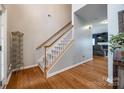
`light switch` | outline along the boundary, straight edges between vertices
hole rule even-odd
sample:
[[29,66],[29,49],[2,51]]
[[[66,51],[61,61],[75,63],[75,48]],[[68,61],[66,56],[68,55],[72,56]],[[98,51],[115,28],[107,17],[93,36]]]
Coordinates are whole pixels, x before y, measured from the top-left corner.
[[2,50],[2,46],[0,44],[0,52]]

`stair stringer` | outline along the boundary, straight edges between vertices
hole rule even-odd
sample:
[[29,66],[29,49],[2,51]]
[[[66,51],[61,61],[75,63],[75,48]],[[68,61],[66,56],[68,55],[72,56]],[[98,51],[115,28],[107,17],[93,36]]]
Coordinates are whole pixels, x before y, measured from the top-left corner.
[[[60,69],[56,70],[58,71],[65,68],[65,67],[61,67],[66,63],[63,63],[63,60],[65,62],[66,61],[67,63],[68,59],[69,58],[72,60],[70,60],[68,65],[66,67],[70,66],[73,64],[72,58],[73,59],[72,57],[73,57],[75,52],[74,51],[75,47],[74,46],[74,41],[71,42],[71,43],[64,52],[54,65],[52,65],[52,66],[47,72],[47,78],[49,78],[51,73],[53,73],[57,71],[52,72],[50,72],[58,67]],[[58,66],[57,67],[58,64],[62,64]],[[69,63],[72,62],[71,64]],[[67,58],[65,57],[69,57]],[[73,50],[73,51],[72,52],[72,50]],[[71,57],[71,58],[70,58],[70,57]]]
[[47,72],[49,72],[61,59],[70,48],[72,45],[74,41],[73,39],[71,42],[70,40],[70,42],[66,47],[62,53],[61,55],[60,53],[60,55],[52,65],[48,68]]

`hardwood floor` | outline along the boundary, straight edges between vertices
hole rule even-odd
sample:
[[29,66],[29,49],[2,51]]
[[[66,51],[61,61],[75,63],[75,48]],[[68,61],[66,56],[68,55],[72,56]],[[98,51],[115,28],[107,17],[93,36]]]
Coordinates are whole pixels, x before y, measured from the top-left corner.
[[51,77],[47,80],[44,79],[42,72],[39,67],[34,67],[32,68],[19,71],[13,73],[7,86],[8,89],[14,88],[15,89],[42,89],[62,89],[76,89],[74,88],[81,89],[92,89],[96,88],[98,89],[103,88],[101,89],[106,88],[104,89],[112,88],[111,85],[106,82],[107,76],[107,63],[106,59],[102,57],[96,57],[98,56],[94,57],[94,60],[78,66],[69,70],[65,71],[61,73]]

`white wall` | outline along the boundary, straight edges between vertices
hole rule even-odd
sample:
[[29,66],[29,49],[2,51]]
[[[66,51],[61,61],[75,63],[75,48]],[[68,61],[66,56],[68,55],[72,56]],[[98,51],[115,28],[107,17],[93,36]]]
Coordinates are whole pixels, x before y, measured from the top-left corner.
[[[109,4],[108,7],[108,32],[109,38],[110,40],[110,35],[113,35],[111,34],[115,35],[119,32],[118,27],[118,12],[122,10],[124,10],[124,5],[120,4],[115,4],[117,5],[111,4]],[[113,57],[111,53],[110,52],[109,50],[108,55],[108,80],[109,82],[113,82]]]
[[87,4],[72,4],[72,24],[74,24],[74,13],[78,10],[86,5]]
[[91,33],[92,30],[88,28],[85,28],[86,23],[85,25],[85,23],[80,16],[76,15],[75,15],[74,19],[75,18],[74,22],[75,26],[74,25],[75,29],[74,27],[75,31],[75,46],[77,59],[81,59],[82,57],[83,60],[87,60],[92,58],[92,31]]
[[1,37],[0,35],[0,40],[2,48],[1,54],[0,57],[1,55],[0,62],[0,81],[1,79],[3,84],[4,84],[7,78],[7,36],[6,23],[7,25],[6,21],[7,23],[6,18],[6,11],[0,4],[0,6],[2,10],[0,10],[1,14],[0,15],[0,29],[1,33],[0,31],[1,35],[0,33]]
[[[36,47],[37,47],[45,41],[52,35],[65,25],[70,21],[71,21],[71,5],[58,5],[60,4],[54,5],[55,4],[49,5],[39,5],[41,4],[35,5],[26,5],[20,4],[22,5],[6,5],[6,6],[8,13],[7,17],[8,21],[7,27],[8,35],[8,40],[10,40],[10,32],[15,31],[19,31],[24,32],[24,47],[23,45],[24,53],[24,65],[27,66],[32,65],[36,63],[35,57]],[[8,47],[10,47],[10,41],[8,41]],[[48,17],[48,14],[52,15],[50,16],[52,17]],[[9,57],[8,58],[9,60]]]
[[108,25],[106,24],[93,24],[92,29],[92,34],[100,33],[107,32],[108,32]]

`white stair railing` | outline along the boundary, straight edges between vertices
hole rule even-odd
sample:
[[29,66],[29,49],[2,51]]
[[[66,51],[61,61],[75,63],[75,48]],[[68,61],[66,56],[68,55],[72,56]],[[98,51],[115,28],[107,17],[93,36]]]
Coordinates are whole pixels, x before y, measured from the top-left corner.
[[58,62],[61,57],[61,56],[64,52],[69,46],[72,42],[74,38],[73,37],[74,33],[72,28],[74,26],[71,26],[71,28],[70,28],[65,32],[57,38],[51,43],[47,45],[47,44],[39,48],[38,47],[38,51],[39,53],[37,54],[40,54],[38,58],[39,58],[38,61],[39,64],[41,68],[44,73],[44,75],[47,79],[47,74],[50,69]]
[[52,45],[49,47],[47,47],[46,53],[47,51],[46,55],[47,61],[47,66],[50,67],[52,66],[50,65],[53,65],[59,57],[65,50],[68,45],[73,41],[73,30],[72,29],[62,37],[56,42]]

